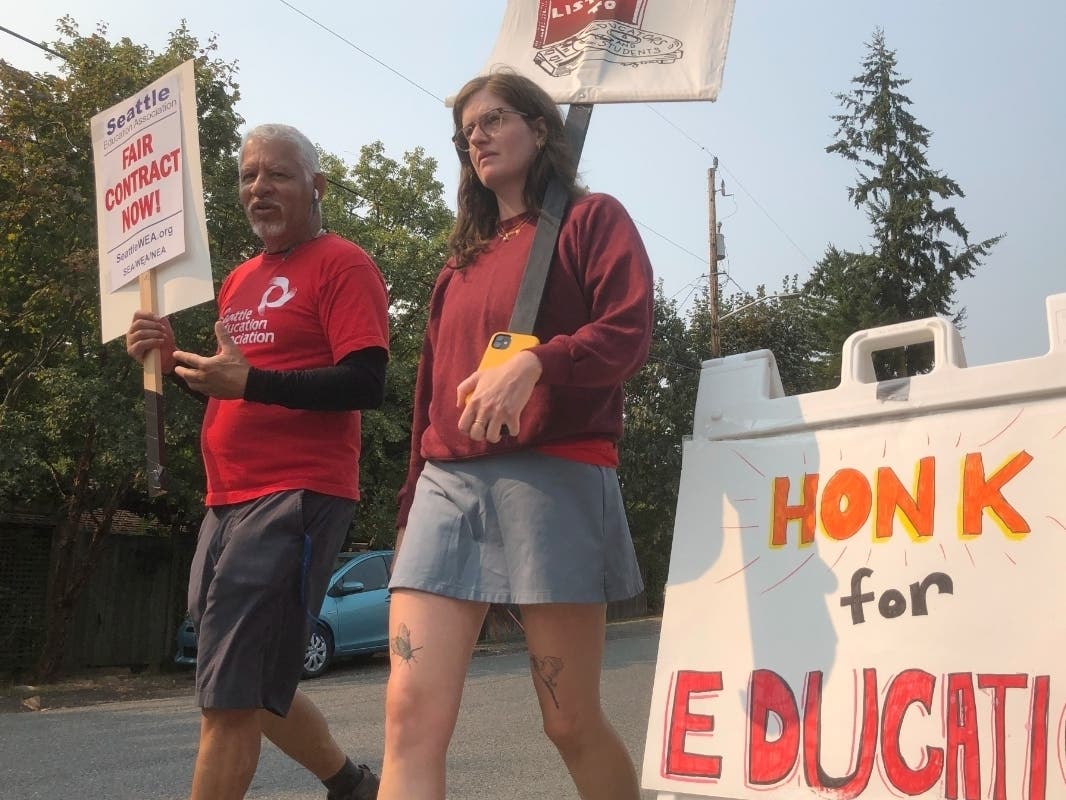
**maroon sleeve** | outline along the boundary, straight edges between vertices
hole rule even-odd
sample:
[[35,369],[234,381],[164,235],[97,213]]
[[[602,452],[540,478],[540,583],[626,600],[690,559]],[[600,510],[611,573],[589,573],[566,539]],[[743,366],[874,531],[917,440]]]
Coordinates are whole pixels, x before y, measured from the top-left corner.
[[411,442],[408,473],[404,483],[398,493],[399,509],[397,519],[397,529],[406,527],[410,510],[414,497],[415,486],[425,464],[421,449],[423,435],[429,425],[429,414],[433,391],[434,346],[441,313],[444,291],[452,270],[449,264],[439,275],[431,296],[428,321],[417,372],[411,431]]
[[558,335],[532,349],[542,363],[541,383],[591,387],[619,384],[639,370],[646,360],[650,345],[654,314],[653,276],[650,261],[634,223],[618,201],[607,195],[595,195],[576,205],[560,232],[559,257],[575,261],[589,298],[589,321],[570,335]]

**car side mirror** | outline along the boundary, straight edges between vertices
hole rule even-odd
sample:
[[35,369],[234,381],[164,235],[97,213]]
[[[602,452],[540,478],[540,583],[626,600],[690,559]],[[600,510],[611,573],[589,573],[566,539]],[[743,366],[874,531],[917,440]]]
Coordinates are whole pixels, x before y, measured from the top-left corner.
[[335,587],[339,596],[344,596],[361,593],[365,590],[365,586],[364,582],[354,581],[352,582],[342,582]]

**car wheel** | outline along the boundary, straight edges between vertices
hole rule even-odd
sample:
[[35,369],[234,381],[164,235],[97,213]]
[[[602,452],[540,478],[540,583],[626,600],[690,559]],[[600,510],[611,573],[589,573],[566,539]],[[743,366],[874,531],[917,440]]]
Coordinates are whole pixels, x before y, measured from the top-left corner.
[[333,658],[334,648],[333,637],[328,628],[319,623],[312,631],[305,653],[303,665],[303,676],[307,678],[318,677],[326,671]]

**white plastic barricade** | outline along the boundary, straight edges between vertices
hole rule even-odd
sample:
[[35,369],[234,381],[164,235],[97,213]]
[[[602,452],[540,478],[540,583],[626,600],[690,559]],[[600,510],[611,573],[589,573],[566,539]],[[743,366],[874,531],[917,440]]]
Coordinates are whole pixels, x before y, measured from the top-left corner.
[[[706,362],[701,375],[692,439],[686,444],[641,783],[661,800],[706,797],[736,799],[961,798],[967,800],[1056,800],[1066,796],[1066,293],[1046,299],[1051,347],[1047,356],[967,368],[957,330],[940,318],[860,332],[845,343],[839,389],[784,397],[772,353],[763,351]],[[873,352],[930,340],[936,364],[929,374],[878,383],[873,375]]]

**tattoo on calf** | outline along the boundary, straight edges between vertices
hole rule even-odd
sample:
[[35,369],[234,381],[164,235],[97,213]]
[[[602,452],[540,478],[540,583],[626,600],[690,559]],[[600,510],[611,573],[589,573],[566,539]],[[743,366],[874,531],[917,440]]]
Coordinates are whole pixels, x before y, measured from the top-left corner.
[[399,658],[410,667],[410,663],[417,660],[413,654],[417,651],[423,649],[422,646],[416,647],[412,647],[409,628],[404,623],[400,623],[398,627],[398,635],[391,639],[391,652]]
[[538,658],[531,653],[529,658],[534,675],[543,683],[549,692],[556,708],[560,707],[555,691],[558,685],[556,678],[564,667],[563,659],[557,657],[549,656]]

